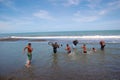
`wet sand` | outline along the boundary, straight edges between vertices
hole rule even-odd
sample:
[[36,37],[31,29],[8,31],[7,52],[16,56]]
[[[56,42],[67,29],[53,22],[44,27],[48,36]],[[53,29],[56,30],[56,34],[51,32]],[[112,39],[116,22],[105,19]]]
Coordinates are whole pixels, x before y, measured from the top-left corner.
[[24,39],[19,38],[15,38],[7,37],[5,38],[0,38],[0,41],[4,41],[2,42],[9,41],[26,41],[24,40],[29,41],[34,41],[38,42],[43,41],[48,41],[45,39],[26,39],[22,38]]

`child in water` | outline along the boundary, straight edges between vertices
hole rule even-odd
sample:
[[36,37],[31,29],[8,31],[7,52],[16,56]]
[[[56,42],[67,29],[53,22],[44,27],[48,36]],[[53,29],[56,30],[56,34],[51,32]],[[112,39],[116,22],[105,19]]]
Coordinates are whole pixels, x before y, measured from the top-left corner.
[[93,46],[92,51],[95,52],[96,52],[96,50]]
[[67,50],[67,53],[70,54],[71,53],[71,49],[69,45],[70,44],[66,44],[66,46],[65,50]]
[[87,49],[85,44],[83,44],[82,49],[83,49],[83,53],[87,53]]
[[32,58],[32,54],[33,48],[31,47],[31,43],[27,43],[29,44],[24,48],[24,53],[27,48],[27,52],[28,60],[26,65],[30,65],[31,63]]

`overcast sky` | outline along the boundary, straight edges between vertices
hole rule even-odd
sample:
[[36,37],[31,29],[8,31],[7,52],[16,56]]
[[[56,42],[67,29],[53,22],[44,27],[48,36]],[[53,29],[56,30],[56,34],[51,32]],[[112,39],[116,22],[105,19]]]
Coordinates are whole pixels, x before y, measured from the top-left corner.
[[39,32],[58,31],[70,31],[97,30],[120,30],[120,0],[0,0],[0,31],[1,33],[22,32]]

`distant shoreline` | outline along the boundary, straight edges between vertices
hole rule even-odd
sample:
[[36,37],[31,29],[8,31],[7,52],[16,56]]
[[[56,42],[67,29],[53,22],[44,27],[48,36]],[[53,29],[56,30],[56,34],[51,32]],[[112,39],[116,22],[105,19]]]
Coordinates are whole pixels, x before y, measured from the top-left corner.
[[44,39],[26,39],[14,38],[1,38],[0,41],[23,41],[27,40],[32,41],[39,41],[37,42],[43,41],[47,41]]

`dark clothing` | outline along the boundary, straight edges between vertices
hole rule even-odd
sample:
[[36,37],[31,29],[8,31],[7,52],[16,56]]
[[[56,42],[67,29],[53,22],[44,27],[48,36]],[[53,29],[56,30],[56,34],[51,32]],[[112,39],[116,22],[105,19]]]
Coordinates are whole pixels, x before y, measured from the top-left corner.
[[83,53],[87,53],[87,51],[83,51]]
[[72,53],[70,52],[72,51],[68,51],[68,54]]
[[55,44],[52,44],[54,54],[55,53],[57,53],[57,48],[59,48],[59,46],[56,42]]
[[105,42],[104,41],[100,41],[101,49],[102,50],[104,50],[105,44]]
[[101,50],[104,50],[105,45],[101,45]]
[[57,53],[57,48],[53,47],[53,52],[56,53]]

